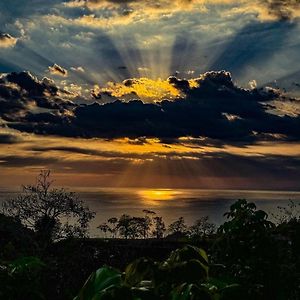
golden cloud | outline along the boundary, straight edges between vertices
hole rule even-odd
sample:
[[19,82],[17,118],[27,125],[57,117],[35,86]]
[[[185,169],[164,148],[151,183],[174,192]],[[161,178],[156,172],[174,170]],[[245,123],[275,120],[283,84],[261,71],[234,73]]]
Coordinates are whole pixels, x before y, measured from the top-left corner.
[[208,12],[210,6],[215,6],[220,5],[223,9],[227,7],[229,13],[243,14],[247,13],[252,14],[256,14],[261,20],[290,19],[300,17],[300,0],[253,0],[255,1],[243,0],[240,1],[234,0],[162,0],[155,2],[148,0],[139,1],[133,0],[81,0],[74,0],[74,1],[64,3],[66,7],[84,7],[92,11],[115,11],[108,19],[120,18],[118,16],[128,17],[139,20],[156,18],[160,16],[189,11],[194,11]]
[[68,71],[62,67],[56,64],[52,65],[54,66],[49,66],[48,68],[49,72],[53,75],[56,75],[66,77],[68,76]]
[[17,42],[17,38],[13,37],[9,34],[5,33],[0,33],[0,48],[9,48],[15,46]]
[[126,80],[121,83],[117,83],[109,82],[106,87],[99,90],[99,92],[106,92],[110,94],[114,97],[122,99],[131,98],[139,98],[146,102],[153,102],[153,100],[172,99],[176,98],[182,95],[180,90],[179,90],[167,80],[159,79],[155,80],[147,78],[134,78]]

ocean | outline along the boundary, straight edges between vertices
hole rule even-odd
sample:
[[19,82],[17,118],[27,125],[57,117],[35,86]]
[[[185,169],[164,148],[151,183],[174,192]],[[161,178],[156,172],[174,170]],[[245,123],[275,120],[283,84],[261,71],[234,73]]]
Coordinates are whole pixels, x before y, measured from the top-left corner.
[[[272,220],[274,214],[278,214],[278,206],[284,207],[288,205],[290,200],[300,204],[300,192],[292,191],[271,191],[237,190],[212,190],[190,189],[171,189],[127,188],[76,188],[72,187],[67,189],[76,192],[80,199],[84,200],[91,210],[96,211],[96,216],[91,223],[91,236],[100,236],[101,234],[97,228],[98,225],[104,222],[111,217],[118,217],[125,213],[130,215],[139,216],[143,215],[143,210],[147,209],[155,211],[158,215],[163,217],[166,224],[169,224],[181,216],[185,219],[186,223],[190,225],[197,219],[203,216],[209,216],[210,221],[217,224],[221,224],[225,220],[223,215],[234,201],[238,199],[246,199],[256,204],[258,208],[266,211]],[[18,191],[12,191],[0,189],[0,203],[5,199],[9,199],[15,197]]]

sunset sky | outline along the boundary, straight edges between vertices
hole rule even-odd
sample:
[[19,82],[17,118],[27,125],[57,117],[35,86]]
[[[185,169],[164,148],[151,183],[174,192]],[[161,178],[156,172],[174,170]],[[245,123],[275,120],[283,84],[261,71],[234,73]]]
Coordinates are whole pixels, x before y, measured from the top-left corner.
[[41,169],[51,169],[58,183],[66,186],[127,187],[262,189],[300,189],[300,0],[163,0],[159,1],[141,0],[11,0],[0,2],[0,189],[31,182]]

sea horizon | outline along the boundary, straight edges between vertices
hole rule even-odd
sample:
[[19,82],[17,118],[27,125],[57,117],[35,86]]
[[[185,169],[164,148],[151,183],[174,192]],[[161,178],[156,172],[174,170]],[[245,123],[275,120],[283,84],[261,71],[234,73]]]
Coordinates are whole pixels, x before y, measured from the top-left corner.
[[[267,189],[259,188],[209,188],[185,187],[155,186],[97,186],[83,186],[61,185],[56,185],[55,188],[63,188],[67,190],[81,191],[89,189],[96,190],[112,189],[125,190],[135,189],[168,190],[188,190],[211,191],[236,191],[259,192],[291,192],[300,193],[300,188],[278,188],[280,189],[272,188],[265,188]],[[0,192],[5,191],[9,191],[7,192],[13,191],[13,192],[22,190],[22,185],[17,185],[13,186],[5,187],[0,185]],[[55,186],[55,180],[54,183]]]
[[[192,225],[195,220],[208,215],[210,221],[218,225],[225,221],[224,214],[232,203],[238,199],[245,199],[250,202],[254,202],[258,208],[266,211],[272,220],[278,212],[278,206],[282,207],[286,207],[290,201],[300,204],[300,191],[294,191],[256,190],[210,189],[154,188],[146,188],[120,187],[116,188],[108,187],[73,187],[67,186],[66,190],[75,192],[78,196],[91,210],[96,212],[96,217],[91,221],[90,232],[93,237],[102,236],[97,227],[111,217],[119,217],[123,214],[128,214],[134,216],[142,216],[144,209],[155,211],[157,215],[162,216],[166,223],[169,224],[175,220],[182,216],[188,225]],[[14,198],[21,190],[20,188],[12,190],[0,188],[0,203],[7,199]]]

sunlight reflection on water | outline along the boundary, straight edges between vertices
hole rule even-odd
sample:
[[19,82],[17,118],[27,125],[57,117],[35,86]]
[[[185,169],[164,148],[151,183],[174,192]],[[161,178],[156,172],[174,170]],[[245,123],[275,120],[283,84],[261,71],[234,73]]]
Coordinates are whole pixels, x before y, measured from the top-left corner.
[[160,201],[164,201],[175,200],[176,198],[180,198],[184,192],[182,190],[166,189],[145,189],[141,190],[137,190],[137,194],[140,198],[141,201],[145,203],[145,205],[150,205],[159,206],[161,205]]
[[143,215],[142,209],[147,209],[155,211],[158,215],[162,216],[167,224],[171,223],[180,216],[183,216],[188,224],[192,224],[196,219],[202,216],[208,216],[212,222],[219,224],[224,221],[223,215],[234,201],[238,199],[244,199],[255,202],[260,209],[263,209],[271,215],[277,212],[277,206],[286,206],[290,200],[300,203],[300,192],[278,191],[251,191],[221,190],[172,189],[158,189],[126,188],[117,189],[109,188],[104,189],[95,189],[82,191],[78,189],[80,196],[87,201],[91,208],[97,212],[97,216],[93,222],[93,227],[112,216],[119,216],[124,213],[139,216]]
[[[192,224],[196,219],[202,216],[209,216],[211,221],[218,224],[224,221],[223,214],[236,199],[244,199],[255,202],[259,208],[265,210],[271,216],[276,212],[278,206],[286,206],[290,199],[300,204],[300,192],[278,191],[256,191],[218,190],[177,189],[158,189],[136,188],[75,188],[73,187],[68,189],[77,192],[78,196],[86,202],[97,214],[91,225],[91,231],[94,236],[99,234],[96,228],[99,224],[114,216],[118,217],[124,213],[139,216],[143,215],[142,209],[147,209],[155,211],[158,215],[162,216],[167,224],[169,224],[180,216],[183,216],[188,224]],[[6,198],[13,198],[17,193],[10,191],[0,191],[0,201]]]

